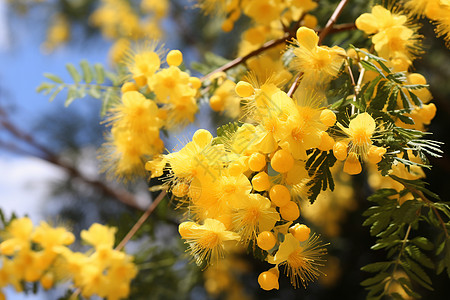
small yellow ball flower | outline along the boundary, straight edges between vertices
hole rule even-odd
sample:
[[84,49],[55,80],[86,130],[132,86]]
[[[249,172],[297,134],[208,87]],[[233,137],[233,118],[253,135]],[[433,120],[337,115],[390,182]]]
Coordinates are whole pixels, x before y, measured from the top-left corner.
[[194,89],[199,89],[201,87],[202,83],[200,79],[196,77],[190,77],[189,80],[190,83]]
[[337,160],[341,160],[342,161],[346,159],[347,157],[347,144],[344,142],[336,142],[333,147],[333,153]]
[[309,237],[311,231],[310,228],[303,224],[298,224],[298,223],[293,226],[289,228],[289,232],[299,241],[301,242],[306,241]]
[[280,173],[285,173],[291,170],[294,165],[294,159],[289,151],[283,149],[279,149],[274,155],[271,160],[271,165],[274,170]]
[[272,249],[275,245],[277,240],[276,239],[273,233],[269,231],[264,231],[260,233],[257,238],[257,245],[262,249],[267,251],[268,250]]
[[287,221],[293,221],[299,218],[300,214],[300,211],[298,206],[295,202],[291,201],[290,200],[287,204],[282,207],[280,207],[280,211],[281,217]]
[[42,286],[45,290],[47,290],[53,287],[54,281],[54,277],[52,273],[46,273],[41,277],[40,282]]
[[235,91],[239,96],[244,98],[252,96],[255,91],[253,87],[250,83],[243,81],[239,81],[236,86],[235,89]]
[[274,185],[270,190],[269,195],[271,200],[275,205],[279,207],[283,207],[284,206],[290,202],[291,196],[289,191],[286,186],[277,184],[279,185]]
[[123,84],[121,88],[121,91],[123,94],[129,91],[138,91],[138,88],[135,83],[131,82],[127,82]]
[[333,111],[332,111],[328,109],[325,109],[321,112],[320,117],[320,121],[325,125],[328,127],[329,127],[333,126],[336,122],[336,116]]
[[209,104],[212,110],[218,112],[223,111],[225,106],[225,99],[222,97],[220,97],[215,95],[211,97],[209,101]]
[[279,287],[278,279],[279,277],[278,272],[274,271],[270,271],[273,269],[261,273],[258,278],[258,282],[263,290],[268,290],[277,289],[278,291]]
[[249,157],[248,162],[248,166],[252,171],[257,172],[261,171],[266,165],[266,162],[265,155],[264,155],[260,153],[254,153]]
[[183,59],[183,57],[181,51],[177,50],[171,50],[167,55],[166,59],[169,66],[173,66],[177,67],[178,66],[182,63]]
[[252,181],[253,189],[257,191],[265,191],[269,189],[270,187],[270,182],[268,174],[264,172],[260,172],[253,177]]
[[232,20],[228,19],[226,19],[222,24],[221,29],[225,32],[229,32],[234,28],[234,24]]
[[355,175],[361,173],[362,169],[362,167],[357,154],[353,152],[350,152],[344,164],[344,172],[351,175]]

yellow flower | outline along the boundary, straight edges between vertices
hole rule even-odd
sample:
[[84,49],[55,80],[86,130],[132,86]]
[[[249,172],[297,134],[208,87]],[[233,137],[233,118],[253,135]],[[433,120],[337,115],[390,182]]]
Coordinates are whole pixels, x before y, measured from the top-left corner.
[[23,249],[28,248],[30,244],[33,227],[32,221],[28,218],[24,217],[19,219],[14,219],[9,225],[6,230],[7,239],[0,244],[0,252],[5,255],[13,255],[16,251],[20,251]]
[[95,247],[106,246],[111,248],[114,244],[115,236],[117,229],[112,227],[108,227],[94,222],[88,230],[82,230],[80,235],[83,240],[87,243]]
[[322,273],[318,268],[325,261],[321,257],[327,253],[324,243],[323,245],[319,240],[319,237],[315,235],[311,235],[307,241],[301,243],[290,233],[288,233],[274,256],[268,256],[268,263],[279,265],[284,265],[287,274],[290,278],[291,283],[295,288],[299,286],[299,281],[305,288],[309,282],[315,281]]
[[251,18],[257,23],[268,24],[272,21],[278,19],[280,15],[284,8],[282,1],[278,0],[266,0],[262,1],[246,1],[242,4],[242,8],[245,14]]
[[46,222],[42,221],[38,227],[35,230],[32,236],[33,242],[39,243],[43,248],[49,250],[53,251],[55,247],[62,245],[67,245],[71,244],[75,241],[75,237],[72,233],[67,231],[64,227],[58,227],[54,228],[49,226]]
[[376,33],[392,27],[404,25],[407,21],[407,17],[403,15],[396,14],[392,14],[389,10],[379,5],[375,5],[372,9],[371,13],[365,13],[358,17],[355,22],[357,28],[363,31],[367,34],[374,34]]
[[349,148],[350,148],[349,152],[355,152],[360,155],[366,153],[372,144],[372,139],[376,131],[376,124],[373,118],[367,113],[361,113],[351,120],[348,129],[339,124],[338,126],[349,136],[349,142],[350,140]]
[[165,156],[169,164],[174,177],[184,179],[188,182],[200,174],[207,174],[213,177],[217,176],[218,172],[224,167],[226,154],[223,145],[211,145],[212,137],[211,133],[205,129],[201,129],[196,131],[191,142],[187,143],[180,151],[171,153]]
[[374,34],[371,41],[375,44],[375,49],[380,56],[389,59],[406,58],[407,63],[411,65],[411,62],[421,51],[420,37],[417,32],[417,26],[411,26],[406,16],[398,13],[392,13],[387,9],[379,5],[372,7],[372,12],[363,14],[359,17],[357,19],[355,23],[357,28],[368,34]]
[[106,121],[112,126],[109,141],[103,145],[102,156],[104,168],[109,174],[113,174],[118,177],[123,177],[129,179],[136,175],[142,175],[144,172],[144,166],[143,159],[161,153],[163,149],[164,145],[159,136],[159,130],[163,125],[161,120],[158,116],[158,108],[155,102],[147,98],[138,92],[134,91],[130,91],[123,94],[121,103],[119,103],[110,110],[110,116]]
[[205,262],[208,263],[214,263],[224,256],[225,246],[225,242],[232,241],[236,241],[240,239],[239,235],[231,231],[227,231],[224,224],[217,220],[213,219],[206,219],[203,225],[199,225],[191,226],[187,235],[183,237],[189,245],[189,249],[194,257],[197,264],[200,265]]
[[276,222],[280,220],[280,218],[275,208],[271,207],[271,201],[265,197],[258,194],[250,194],[245,197],[241,198],[239,203],[233,208],[237,209],[233,214],[233,221],[235,230],[240,234],[241,240],[244,244],[248,244],[250,241],[254,241],[260,232],[272,230]]
[[318,46],[319,38],[313,30],[306,27],[300,27],[297,32],[297,38],[294,43],[299,47],[293,47],[293,52],[295,56],[292,62],[293,68],[299,72],[303,72],[303,80],[308,83],[317,84],[318,81],[322,83],[332,78],[337,76],[346,55],[345,50],[336,46],[332,48],[329,48],[325,46]]
[[161,62],[161,50],[157,48],[157,44],[153,42],[154,43],[149,43],[141,47],[136,50],[129,50],[124,59],[125,64],[127,65],[128,69],[132,75],[132,77],[136,82],[141,87],[146,85],[148,81],[155,73],[160,68]]

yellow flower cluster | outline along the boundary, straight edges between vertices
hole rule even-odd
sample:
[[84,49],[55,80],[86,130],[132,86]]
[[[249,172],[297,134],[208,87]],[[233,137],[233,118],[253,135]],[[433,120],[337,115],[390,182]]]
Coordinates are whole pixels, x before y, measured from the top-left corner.
[[[187,206],[189,221],[182,223],[179,228],[180,234],[186,241],[197,264],[214,263],[221,258],[229,245],[239,241],[244,245],[254,245],[276,256],[270,262],[276,265],[287,265],[286,269],[293,285],[297,286],[300,282],[304,285],[318,277],[320,273],[317,269],[319,258],[325,251],[315,236],[309,238],[309,228],[306,235],[304,227],[292,226],[290,232],[298,240],[295,246],[287,231],[292,222],[299,218],[300,212],[297,195],[306,195],[305,184],[310,180],[305,164],[307,150],[316,149],[331,150],[335,141],[325,131],[335,123],[336,119],[333,112],[320,107],[321,98],[316,99],[314,94],[300,93],[298,99],[294,100],[272,83],[268,82],[257,88],[246,82],[239,82],[236,86],[236,93],[247,101],[248,117],[253,120],[252,124],[246,123],[228,135],[220,137],[222,141],[217,143],[207,130],[198,130],[190,142],[177,152],[170,153],[147,163],[146,168],[152,172],[152,177],[161,176],[167,163],[171,178],[169,181],[172,194],[180,200],[181,206]],[[279,241],[278,233],[282,233],[283,238]],[[282,227],[276,226],[277,222],[284,224]]]
[[405,69],[397,71],[406,71],[414,59],[421,51],[420,35],[417,32],[417,26],[413,25],[408,21],[408,17],[399,13],[394,13],[379,5],[372,7],[372,13],[365,13],[356,19],[355,23],[357,28],[372,36],[372,40],[375,49],[379,56],[391,61],[395,60],[401,62],[397,64],[403,65]]
[[[74,288],[80,288],[83,296],[88,297],[95,295],[109,299],[107,300],[128,298],[130,281],[136,276],[137,270],[132,261],[132,257],[113,249],[115,229],[94,223],[88,231],[83,230],[81,236],[84,241],[95,248],[87,253],[73,252],[67,247],[75,241],[74,235],[62,227],[51,227],[45,222],[34,228],[30,218],[20,218],[12,221],[2,235],[4,239],[0,245],[1,263],[0,274],[0,288],[11,285],[18,291],[22,291],[24,282],[39,282],[44,289],[50,289],[57,283],[73,279]],[[0,290],[0,299],[6,298]]]
[[130,1],[124,0],[101,0],[101,4],[91,15],[89,20],[92,25],[100,29],[104,37],[115,41],[110,51],[110,57],[113,63],[119,63],[128,49],[130,40],[135,41],[141,39],[160,39],[162,35],[161,25],[160,24],[161,20],[167,16],[170,3],[166,0],[140,0],[140,9],[143,13],[144,17],[140,17],[137,10],[132,7]]
[[65,15],[57,13],[52,17],[50,26],[47,30],[47,34],[46,41],[42,45],[43,49],[49,53],[57,47],[70,39],[70,24]]
[[438,37],[443,35],[448,47],[450,46],[450,0],[405,0],[405,7],[410,11],[413,16],[419,16],[417,17],[425,16],[431,20],[437,25],[435,30],[438,36]]
[[123,84],[121,101],[109,110],[109,117],[106,121],[111,127],[111,133],[103,149],[104,168],[111,174],[119,178],[129,179],[136,175],[144,175],[144,161],[163,152],[164,144],[160,137],[160,130],[179,128],[193,121],[198,108],[197,102],[195,97],[201,85],[200,80],[180,70],[178,66],[182,63],[182,55],[180,51],[174,49],[168,53],[166,58],[169,68],[161,68],[161,51],[155,50],[156,45],[152,45],[135,53],[130,53],[126,62],[131,76],[135,80]]

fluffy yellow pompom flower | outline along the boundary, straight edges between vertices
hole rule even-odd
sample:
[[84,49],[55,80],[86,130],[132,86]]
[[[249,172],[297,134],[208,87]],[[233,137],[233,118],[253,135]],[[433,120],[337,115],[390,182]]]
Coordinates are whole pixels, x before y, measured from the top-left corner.
[[110,227],[105,226],[97,223],[95,223],[87,230],[82,230],[80,235],[83,240],[89,244],[95,246],[96,248],[101,246],[112,247],[114,243],[115,238],[114,236],[117,230],[116,228]]
[[134,91],[123,93],[122,101],[112,108],[109,112],[109,117],[106,121],[112,126],[109,141],[103,147],[104,169],[118,177],[124,177],[128,179],[136,175],[142,175],[144,171],[143,159],[161,153],[163,149],[164,145],[159,136],[159,131],[163,124],[158,114],[159,110],[155,102],[147,98],[138,92]]
[[293,50],[295,57],[292,62],[294,68],[298,71],[303,73],[303,79],[309,83],[325,82],[330,79],[338,75],[339,70],[346,56],[345,50],[336,46],[332,48],[329,48],[325,46],[318,46],[319,38],[317,34],[313,30],[306,27],[300,27],[297,32],[297,38],[295,42],[298,47],[294,47]]
[[0,253],[7,255],[11,255],[15,252],[28,247],[30,243],[31,239],[31,235],[33,230],[33,226],[32,221],[28,218],[19,218],[21,219],[16,219],[12,221],[6,230],[6,236],[9,238],[0,244]]
[[294,287],[298,287],[300,281],[305,288],[309,282],[311,282],[317,279],[322,273],[318,269],[318,268],[324,260],[322,258],[327,252],[324,244],[319,241],[319,237],[315,235],[310,236],[309,239],[301,244],[292,234],[288,233],[274,256],[268,256],[268,263],[279,265],[284,265],[286,269],[286,273],[290,278],[291,283]]
[[350,121],[348,128],[342,126],[338,126],[349,136],[349,148],[350,148],[349,152],[355,152],[359,154],[363,154],[367,152],[369,148],[372,144],[372,138],[375,133],[376,129],[376,124],[373,118],[367,113],[360,113],[355,118]]
[[72,243],[76,240],[73,234],[62,227],[58,227],[54,228],[50,226],[45,222],[43,220],[35,230],[32,236],[33,242],[39,243],[44,249],[49,250],[53,250],[56,246],[73,244]]
[[252,240],[254,241],[260,232],[272,230],[276,222],[281,219],[275,208],[271,207],[271,203],[269,199],[258,194],[250,194],[245,198],[241,199],[241,203],[236,207],[237,211],[233,215],[234,228],[241,235],[241,241],[245,244]]
[[274,20],[279,19],[281,12],[284,8],[282,1],[276,0],[265,0],[263,1],[247,1],[243,2],[243,10],[245,14],[251,18],[257,23],[264,24],[268,24]]
[[124,61],[132,75],[132,77],[136,82],[138,86],[145,86],[150,78],[154,75],[157,70],[159,70],[161,63],[161,50],[157,50],[157,46],[154,42],[136,50],[129,50],[129,52],[124,59]]
[[197,264],[200,265],[205,262],[208,263],[213,263],[224,256],[225,246],[225,242],[232,241],[236,241],[240,239],[239,235],[231,231],[227,231],[224,224],[217,220],[213,219],[206,219],[203,225],[191,226],[184,235],[184,238],[189,245],[189,249],[195,259]]
[[363,13],[355,22],[357,28],[368,34],[374,34],[371,41],[375,44],[375,49],[380,56],[389,59],[396,59],[401,57],[406,58],[408,65],[421,51],[420,37],[417,33],[417,29],[414,27],[409,25],[407,16],[396,13],[392,13],[387,9],[379,5],[375,5],[372,9],[371,13]]
[[[370,155],[369,159],[373,162],[377,161],[372,153],[369,154],[369,150],[373,148],[373,140],[376,139],[377,129],[375,120],[367,113],[361,113],[350,121],[348,128],[346,128],[339,123],[336,125],[349,137],[336,143],[333,148],[333,152],[338,160],[343,160],[347,158],[344,165],[344,172],[352,175],[359,174],[362,170],[361,164],[359,160],[360,157],[365,158]],[[380,160],[385,151],[382,151],[383,147],[376,147],[380,149],[375,152],[377,152]],[[344,145],[348,145],[348,148]]]

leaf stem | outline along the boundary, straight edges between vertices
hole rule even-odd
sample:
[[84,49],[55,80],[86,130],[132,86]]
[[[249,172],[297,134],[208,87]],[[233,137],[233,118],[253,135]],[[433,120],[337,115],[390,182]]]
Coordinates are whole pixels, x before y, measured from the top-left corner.
[[394,268],[391,274],[389,282],[384,291],[383,294],[388,291],[392,283],[395,279],[394,280],[395,273],[397,270],[398,266],[400,263],[400,259],[403,254],[404,250],[406,246],[406,241],[407,243],[408,239],[412,226],[411,224],[410,224],[407,229],[405,236],[402,242],[402,246],[400,250],[399,254],[395,262]]

